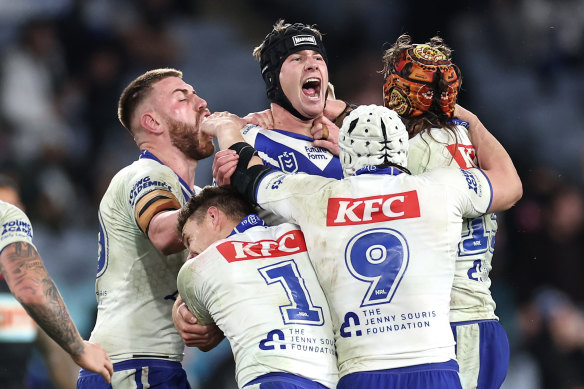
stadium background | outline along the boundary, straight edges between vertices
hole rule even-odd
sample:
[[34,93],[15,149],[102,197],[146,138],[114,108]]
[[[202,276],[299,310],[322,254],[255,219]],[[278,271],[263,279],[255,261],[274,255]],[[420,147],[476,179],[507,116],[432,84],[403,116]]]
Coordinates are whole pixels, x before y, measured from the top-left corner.
[[[461,67],[464,82],[459,102],[476,114],[511,153],[524,182],[524,198],[511,210],[500,215],[492,273],[493,287],[499,316],[510,337],[512,352],[511,368],[504,387],[517,389],[584,388],[584,325],[582,280],[584,273],[584,194],[582,185],[584,161],[584,0],[399,1],[383,0],[336,1],[230,0],[0,0],[0,172],[17,179],[35,230],[35,242],[85,338],[89,336],[95,317],[94,289],[98,203],[113,174],[138,156],[136,144],[116,120],[116,102],[123,86],[145,70],[158,67],[175,67],[184,71],[186,79],[208,103],[212,111],[227,110],[240,115],[267,108],[264,85],[252,51],[279,18],[316,25],[323,33],[329,57],[329,72],[338,97],[359,104],[382,103],[381,54],[400,33],[408,33],[419,43],[439,33],[454,50],[454,61]],[[235,387],[228,345],[206,354],[188,349],[185,362],[193,387]],[[32,363],[30,380],[35,388],[50,388],[38,355]],[[210,184],[211,158],[198,165],[197,185]]]

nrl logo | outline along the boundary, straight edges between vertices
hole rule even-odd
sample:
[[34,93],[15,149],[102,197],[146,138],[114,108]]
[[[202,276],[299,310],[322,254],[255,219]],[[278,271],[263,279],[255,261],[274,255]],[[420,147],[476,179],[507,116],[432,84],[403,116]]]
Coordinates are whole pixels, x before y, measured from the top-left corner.
[[292,37],[294,46],[297,46],[303,44],[310,44],[317,45],[315,37],[310,35],[298,35]]
[[278,156],[278,158],[281,170],[285,173],[296,173],[298,170],[298,164],[294,153],[292,152],[284,152],[284,153]]

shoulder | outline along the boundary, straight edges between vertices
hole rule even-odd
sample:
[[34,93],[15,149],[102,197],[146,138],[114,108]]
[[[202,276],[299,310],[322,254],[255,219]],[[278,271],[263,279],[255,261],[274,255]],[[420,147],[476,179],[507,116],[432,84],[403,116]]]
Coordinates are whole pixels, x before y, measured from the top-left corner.
[[17,207],[9,203],[3,202],[5,201],[0,201],[0,224],[4,224],[11,221],[18,220],[22,220],[30,223],[28,218],[24,212]]

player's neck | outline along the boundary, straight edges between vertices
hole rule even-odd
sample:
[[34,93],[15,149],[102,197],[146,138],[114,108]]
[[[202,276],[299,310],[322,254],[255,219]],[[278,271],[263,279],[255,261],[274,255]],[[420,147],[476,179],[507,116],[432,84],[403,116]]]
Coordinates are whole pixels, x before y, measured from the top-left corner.
[[186,158],[184,154],[174,147],[166,149],[154,147],[152,144],[145,143],[140,146],[140,150],[147,150],[160,160],[163,164],[171,169],[187,183],[190,187],[194,187],[195,176],[195,172],[197,165],[197,161],[192,159]]
[[271,108],[274,121],[274,128],[302,135],[311,136],[310,131],[313,124],[313,120],[305,121],[298,118],[277,104],[271,103]]

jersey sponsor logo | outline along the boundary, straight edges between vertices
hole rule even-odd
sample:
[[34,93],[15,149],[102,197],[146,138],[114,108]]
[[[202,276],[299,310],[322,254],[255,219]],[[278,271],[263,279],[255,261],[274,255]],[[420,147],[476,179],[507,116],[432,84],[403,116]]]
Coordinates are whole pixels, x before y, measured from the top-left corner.
[[325,149],[320,147],[310,146],[312,147],[305,146],[305,151],[308,158],[308,159],[313,160],[325,160],[331,158],[331,154]]
[[217,246],[218,250],[229,263],[238,261],[265,258],[273,258],[292,255],[298,253],[307,251],[303,233],[299,230],[293,230],[283,235],[275,240],[265,240],[254,242],[232,241],[228,241],[221,243]]
[[284,153],[278,156],[278,157],[280,168],[283,172],[288,173],[296,173],[298,170],[298,165],[295,154],[292,152],[282,152]]
[[416,191],[408,191],[408,192],[354,199],[348,198],[330,198],[328,202],[327,217],[327,226],[336,226],[353,225],[373,223],[399,219],[415,218],[420,217],[420,209],[418,197]]
[[129,204],[133,206],[137,200],[139,196],[138,195],[144,190],[152,187],[156,187],[170,192],[172,193],[172,187],[165,182],[161,181],[152,180],[150,176],[146,176],[135,183],[133,187],[130,192]]
[[25,221],[21,220],[14,220],[3,224],[2,227],[2,236],[13,233],[21,233],[26,235],[32,239],[33,235],[31,225]]
[[478,194],[478,184],[475,176],[471,173],[463,169],[461,169],[461,171],[465,177],[468,185],[468,188]]
[[303,44],[308,44],[317,45],[315,37],[311,35],[298,35],[292,37],[293,42],[294,46],[297,46]]
[[470,145],[454,144],[445,146],[453,157],[456,162],[460,168],[465,169],[475,168],[478,166],[476,161],[476,154],[474,146]]

